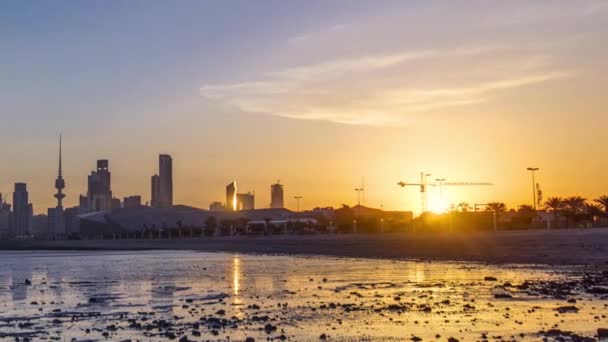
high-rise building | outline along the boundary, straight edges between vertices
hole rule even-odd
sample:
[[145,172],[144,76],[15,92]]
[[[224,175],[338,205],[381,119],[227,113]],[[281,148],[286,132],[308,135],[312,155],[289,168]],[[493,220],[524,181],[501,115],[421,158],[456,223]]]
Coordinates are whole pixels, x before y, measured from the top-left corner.
[[151,207],[157,208],[160,207],[159,200],[160,202],[160,177],[156,174],[151,177],[151,204],[150,202]]
[[169,207],[173,206],[173,189],[172,166],[172,159],[170,155],[162,154],[159,157],[159,175],[160,179],[159,198],[159,207]]
[[57,204],[55,208],[48,208],[48,224],[47,238],[52,239],[61,238],[65,236],[65,218],[63,206],[63,199],[65,198],[65,194],[63,194],[63,190],[65,187],[65,182],[62,176],[62,140],[60,134],[59,149],[58,176],[55,182],[55,187],[58,191],[54,196],[57,200]]
[[255,196],[253,193],[249,192],[247,193],[243,193],[237,194],[237,210],[254,210]]
[[271,187],[271,208],[284,208],[284,194],[283,185],[278,182],[276,184],[272,184]]
[[234,181],[227,185],[226,190],[226,210],[231,211],[235,211],[238,209],[237,204],[237,186],[235,181]]
[[141,197],[142,196],[136,195],[138,196],[133,196],[125,197],[123,201],[123,207],[126,208],[136,208],[140,207],[142,202]]
[[80,233],[80,220],[79,215],[83,213],[80,207],[74,207],[65,209],[65,234],[67,238],[73,238],[77,237]]
[[108,160],[97,160],[97,167],[96,171],[92,171],[88,178],[87,207],[87,212],[110,211],[112,208],[111,174],[109,170],[109,164]]
[[6,239],[9,237],[11,222],[11,210],[10,212],[11,206],[5,203],[2,198],[2,196],[0,193],[0,239]]
[[33,208],[31,203],[29,203],[29,195],[27,189],[27,185],[24,183],[15,183],[13,198],[13,212],[11,216],[11,235],[16,236],[30,236],[32,227]]

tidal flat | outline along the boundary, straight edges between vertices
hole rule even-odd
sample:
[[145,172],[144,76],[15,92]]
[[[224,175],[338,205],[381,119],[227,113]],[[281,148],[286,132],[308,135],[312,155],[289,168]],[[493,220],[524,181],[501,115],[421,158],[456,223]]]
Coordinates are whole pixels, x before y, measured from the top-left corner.
[[408,260],[386,260],[317,256],[261,255],[180,251],[1,251],[0,256],[0,339],[12,340],[145,341],[171,340],[182,341],[216,340],[223,341],[258,341],[269,340],[315,341],[322,340],[344,341],[361,340],[404,341],[593,341],[608,338],[608,272],[601,266],[552,266],[525,264],[490,265],[481,263]]

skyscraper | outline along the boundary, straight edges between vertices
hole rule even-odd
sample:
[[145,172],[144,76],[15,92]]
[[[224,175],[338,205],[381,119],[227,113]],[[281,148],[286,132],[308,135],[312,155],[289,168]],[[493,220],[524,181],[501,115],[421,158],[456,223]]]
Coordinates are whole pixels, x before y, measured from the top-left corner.
[[31,203],[29,203],[29,197],[26,183],[15,183],[13,198],[13,210],[11,224],[12,235],[17,236],[27,236],[31,235],[33,208]]
[[159,198],[159,207],[169,207],[173,206],[173,192],[172,169],[172,159],[170,155],[162,154],[159,157],[159,175],[160,179]]
[[276,184],[272,184],[271,187],[271,208],[284,208],[284,196],[283,185],[278,182]]
[[237,204],[237,186],[235,181],[234,181],[227,185],[226,190],[226,210],[229,211],[235,211],[238,209]]
[[2,194],[0,194],[0,239],[5,239],[9,237],[11,222],[11,210],[10,212],[11,206],[5,203],[2,198]]
[[111,175],[109,168],[109,164],[108,160],[97,160],[97,167],[96,171],[92,171],[88,178],[87,206],[88,212],[94,212],[111,210],[112,206]]
[[160,195],[160,177],[156,174],[151,177],[151,204],[150,202],[151,207],[157,208],[161,205],[159,205]]
[[48,209],[48,230],[47,234],[49,239],[54,239],[65,236],[65,217],[63,207],[63,199],[65,198],[65,194],[63,194],[63,190],[65,187],[65,182],[62,176],[62,139],[60,134],[59,147],[58,177],[55,182],[55,187],[58,191],[54,196],[57,200],[57,207]]

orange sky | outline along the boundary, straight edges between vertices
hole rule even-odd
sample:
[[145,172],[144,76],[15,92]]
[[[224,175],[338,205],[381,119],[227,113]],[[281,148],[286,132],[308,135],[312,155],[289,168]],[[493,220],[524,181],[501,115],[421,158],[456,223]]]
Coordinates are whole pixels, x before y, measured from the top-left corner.
[[[537,176],[546,197],[576,195],[591,198],[608,193],[605,131],[608,124],[606,89],[608,82],[608,52],[606,47],[608,8],[605,1],[512,2],[508,3],[462,2],[351,4],[339,2],[303,8],[297,4],[265,10],[264,4],[236,19],[228,9],[208,8],[203,4],[167,9],[156,3],[145,16],[132,4],[121,10],[135,15],[128,20],[110,9],[100,17],[85,7],[55,14],[71,18],[68,22],[51,17],[26,30],[15,19],[7,45],[0,90],[2,160],[0,164],[0,193],[11,193],[13,182],[27,181],[36,213],[54,205],[54,185],[58,133],[64,133],[64,168],[68,206],[77,203],[77,195],[86,192],[86,177],[99,158],[109,158],[116,197],[138,194],[149,200],[150,176],[156,172],[158,153],[170,153],[174,160],[175,203],[207,208],[211,201],[224,199],[224,186],[235,179],[241,191],[256,191],[256,207],[269,205],[270,184],[279,179],[285,186],[287,206],[295,208],[294,195],[302,195],[301,208],[356,203],[355,189],[365,177],[365,205],[395,210],[420,210],[417,188],[397,188],[397,181],[417,182],[421,170],[451,181],[487,181],[496,185],[482,188],[446,188],[443,195],[448,203],[504,201],[511,207],[532,201],[528,165],[542,168]],[[91,19],[105,25],[97,31],[79,30]],[[438,201],[438,189],[430,189],[431,206]],[[207,17],[222,24],[199,23]],[[155,26],[168,20],[162,29]]]

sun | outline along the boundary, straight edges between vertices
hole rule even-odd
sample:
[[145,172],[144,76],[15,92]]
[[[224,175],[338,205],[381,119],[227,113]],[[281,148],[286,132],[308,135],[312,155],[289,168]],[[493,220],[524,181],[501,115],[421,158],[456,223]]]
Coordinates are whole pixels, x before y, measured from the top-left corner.
[[449,208],[449,205],[446,200],[438,199],[439,198],[435,198],[433,199],[429,199],[428,206],[428,210],[433,213],[440,214],[448,212]]

